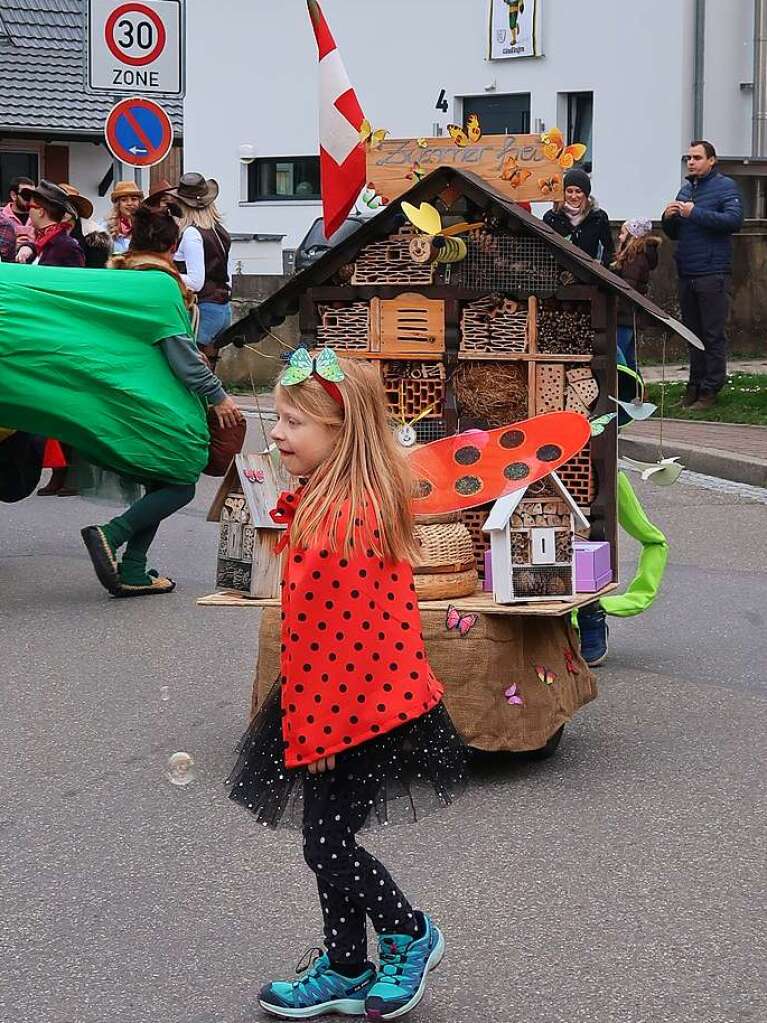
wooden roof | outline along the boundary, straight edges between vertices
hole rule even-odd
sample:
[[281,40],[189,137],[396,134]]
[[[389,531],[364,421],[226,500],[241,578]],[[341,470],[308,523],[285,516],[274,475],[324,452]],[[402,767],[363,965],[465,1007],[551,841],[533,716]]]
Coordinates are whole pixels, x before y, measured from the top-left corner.
[[219,344],[233,343],[237,346],[260,341],[267,335],[269,328],[279,325],[288,316],[298,312],[300,298],[309,288],[323,285],[344,265],[350,262],[364,246],[387,237],[406,219],[400,208],[403,201],[417,203],[433,200],[450,184],[478,206],[521,226],[531,235],[544,240],[554,252],[556,259],[582,283],[599,286],[610,290],[649,316],[662,327],[690,341],[690,331],[653,302],[633,289],[624,281],[558,234],[540,219],[509,200],[477,175],[450,167],[440,167],[428,175],[313,264],[290,279],[287,283],[241,320],[231,326],[219,339]]

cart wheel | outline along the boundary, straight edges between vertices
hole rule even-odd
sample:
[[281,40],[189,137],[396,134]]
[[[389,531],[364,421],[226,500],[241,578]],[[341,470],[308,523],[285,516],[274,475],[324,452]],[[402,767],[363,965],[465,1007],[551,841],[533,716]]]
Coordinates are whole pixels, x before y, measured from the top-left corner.
[[554,755],[560,744],[565,727],[564,723],[549,739],[544,746],[536,750],[529,751],[524,755],[527,760],[534,761],[542,761],[547,759]]

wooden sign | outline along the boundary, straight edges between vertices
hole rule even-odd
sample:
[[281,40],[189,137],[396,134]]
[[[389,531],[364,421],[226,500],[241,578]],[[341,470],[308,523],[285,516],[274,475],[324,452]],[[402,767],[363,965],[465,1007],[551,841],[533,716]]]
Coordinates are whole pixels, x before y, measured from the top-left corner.
[[375,148],[367,147],[367,186],[391,202],[414,186],[420,178],[441,166],[449,166],[474,173],[512,201],[561,201],[564,196],[563,180],[566,171],[558,158],[544,153],[545,144],[539,135],[489,135],[470,145],[460,146],[450,137],[437,137],[418,140],[412,139],[386,140]]

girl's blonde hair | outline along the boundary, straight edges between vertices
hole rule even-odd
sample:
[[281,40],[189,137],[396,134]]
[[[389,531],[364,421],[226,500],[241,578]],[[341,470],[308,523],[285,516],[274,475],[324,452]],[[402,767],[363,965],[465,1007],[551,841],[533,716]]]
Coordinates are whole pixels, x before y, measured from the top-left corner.
[[182,211],[182,215],[178,222],[179,228],[182,233],[187,227],[192,226],[205,230],[212,230],[217,225],[223,224],[223,219],[214,202],[206,207],[198,209],[187,206],[180,200],[178,204]]
[[[355,533],[355,520],[369,523],[372,515],[376,522],[373,535],[364,540],[378,555],[389,561],[412,560],[415,552],[412,506],[412,479],[404,454],[395,441],[389,423],[385,393],[378,368],[361,360],[338,359],[346,377],[338,386],[343,398],[343,408],[328,394],[316,378],[312,377],[297,385],[286,387],[278,382],[275,391],[280,400],[293,405],[303,414],[338,432],[336,443],[327,460],[317,468],[307,483],[291,529],[291,545],[309,547],[325,541],[334,549],[339,540],[347,556],[351,551]],[[339,537],[339,527],[345,532]]]

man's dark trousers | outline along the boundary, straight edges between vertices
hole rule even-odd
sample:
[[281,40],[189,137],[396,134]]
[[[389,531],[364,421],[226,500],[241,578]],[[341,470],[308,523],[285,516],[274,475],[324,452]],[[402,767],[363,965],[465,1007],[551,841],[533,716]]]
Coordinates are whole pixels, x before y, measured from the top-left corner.
[[689,386],[697,392],[698,396],[715,395],[722,389],[726,381],[727,367],[727,340],[725,332],[729,309],[729,291],[730,277],[726,274],[707,274],[698,276],[681,277],[679,283],[680,303],[683,323],[699,337],[705,347],[702,351],[690,345],[690,371]]

